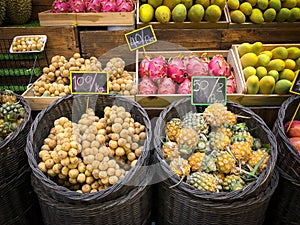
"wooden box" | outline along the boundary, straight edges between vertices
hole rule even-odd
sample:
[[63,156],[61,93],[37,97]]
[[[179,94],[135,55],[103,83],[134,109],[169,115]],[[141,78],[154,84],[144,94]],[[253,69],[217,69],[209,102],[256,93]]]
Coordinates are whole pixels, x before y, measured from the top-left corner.
[[96,13],[51,13],[50,10],[38,13],[40,24],[42,26],[123,26],[135,26],[135,9],[131,12],[118,12]]
[[[241,104],[248,106],[280,106],[287,98],[291,96],[291,94],[246,94],[247,92],[247,88],[245,84],[245,95],[241,100]],[[244,79],[244,84],[245,80],[241,63],[240,58],[238,52],[238,44],[234,44],[233,46],[232,44],[232,49],[236,59],[237,59],[237,71],[241,74],[238,76]],[[269,50],[271,50],[276,47],[281,46],[286,47],[290,47],[295,46],[300,48],[300,44],[263,44],[263,48],[262,51]]]
[[148,25],[152,25],[153,28],[158,29],[211,29],[209,28],[216,29],[223,29],[228,28],[229,22],[228,13],[226,12],[227,8],[222,9],[222,15],[220,21],[219,21],[215,23],[210,23],[203,20],[200,22],[193,22],[189,21],[181,22],[172,22],[172,21],[166,24],[163,24],[159,22],[153,21],[154,22],[145,23],[141,22],[139,16],[139,11],[140,1],[137,1],[137,12],[136,16],[137,20],[137,28],[140,28]]
[[[245,86],[244,79],[241,79],[240,74],[237,70],[236,64],[236,60],[232,50],[220,50],[216,51],[212,50],[205,51],[163,51],[159,52],[159,51],[148,52],[146,53],[151,59],[160,55],[164,56],[167,61],[170,57],[174,57],[179,55],[183,56],[192,54],[195,55],[200,56],[205,53],[209,57],[219,54],[223,55],[229,63],[231,67],[233,75],[235,79],[236,85],[236,93],[232,94],[227,94],[227,99],[235,102],[239,103],[242,98],[243,98],[245,90]],[[149,108],[162,108],[167,106],[174,101],[190,96],[190,94],[156,94],[152,95],[136,94],[136,100],[142,107]],[[137,51],[136,71],[138,71],[139,63],[145,55],[145,52]]]

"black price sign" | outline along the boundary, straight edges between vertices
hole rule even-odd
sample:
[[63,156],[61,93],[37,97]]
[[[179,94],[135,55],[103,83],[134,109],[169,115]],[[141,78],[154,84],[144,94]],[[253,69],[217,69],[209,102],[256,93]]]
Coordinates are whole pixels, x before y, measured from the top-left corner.
[[226,94],[226,81],[227,81],[226,77],[214,76],[193,76],[192,79],[192,87],[191,104],[194,105],[209,105],[215,103],[222,103],[226,104],[227,97]]
[[294,80],[290,89],[290,92],[296,94],[300,95],[300,82],[299,69],[296,73],[295,79]]
[[75,71],[71,71],[70,74],[70,83],[71,93],[74,94],[108,94],[108,76],[106,72],[95,72]]
[[125,34],[126,41],[131,51],[132,51],[145,46],[153,43],[157,41],[152,25],[148,25],[139,29],[137,29],[131,32]]

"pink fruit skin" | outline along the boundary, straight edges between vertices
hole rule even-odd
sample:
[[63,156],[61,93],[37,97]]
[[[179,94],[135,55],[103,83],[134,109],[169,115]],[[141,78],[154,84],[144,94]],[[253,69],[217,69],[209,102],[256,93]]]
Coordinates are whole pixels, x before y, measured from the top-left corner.
[[178,94],[191,94],[191,81],[187,78],[179,85],[178,90]]
[[233,76],[231,76],[227,78],[226,89],[226,93],[228,94],[232,94],[236,92],[236,86],[235,81]]
[[140,61],[139,68],[139,74],[141,78],[148,76],[149,76],[149,68],[150,58],[146,56],[146,58],[145,56],[141,62]]
[[144,77],[141,82],[140,82],[138,86],[139,92],[141,94],[156,94],[157,88],[152,80],[148,77]]
[[230,66],[228,62],[226,61],[222,55],[215,55],[210,61],[208,64],[209,74],[213,76],[224,76],[229,77],[231,73]]
[[55,0],[52,5],[52,7],[51,12],[54,13],[67,13],[69,11],[69,7],[68,3],[64,0]]
[[298,152],[300,155],[300,137],[293,137],[289,138],[289,139],[291,143],[295,148]]
[[185,77],[185,69],[184,64],[181,58],[179,57],[178,57],[171,59],[167,64],[167,76],[171,78],[174,81],[178,83],[184,82],[183,81]]
[[162,78],[167,75],[167,64],[165,62],[165,58],[162,56],[158,56],[158,57],[151,59],[149,63],[149,75],[151,79],[155,82],[157,82]]
[[95,13],[101,12],[101,1],[99,0],[88,0],[90,1],[86,1],[86,12],[90,12]]
[[130,12],[134,10],[134,1],[132,0],[116,0],[116,11],[119,12]]
[[187,78],[191,79],[192,76],[204,76],[208,75],[208,64],[205,62],[199,59],[199,57],[195,56],[185,56],[183,59],[184,64],[187,76]]
[[116,2],[113,0],[104,0],[104,1],[102,0],[101,3],[102,12],[116,12]]
[[[300,121],[298,120],[293,120],[292,124],[288,132],[286,133],[288,137],[292,138],[293,137],[300,137]],[[290,123],[290,121],[286,122],[284,125],[285,131],[286,131]]]
[[80,13],[85,12],[86,8],[85,10],[85,5],[86,5],[84,1],[82,0],[69,0],[70,11],[74,13]]
[[167,77],[165,77],[161,79],[159,83],[158,90],[158,94],[175,94],[176,86],[174,82],[173,82],[171,78]]

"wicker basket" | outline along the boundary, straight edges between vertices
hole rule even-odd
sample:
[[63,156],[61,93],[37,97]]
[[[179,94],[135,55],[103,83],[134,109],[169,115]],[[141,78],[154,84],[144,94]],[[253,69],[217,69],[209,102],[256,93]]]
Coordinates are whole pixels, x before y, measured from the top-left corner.
[[39,181],[35,176],[32,176],[32,183],[35,191],[38,195],[45,225],[80,225],[84,224],[103,225],[146,225],[150,224],[151,214],[151,190],[150,186],[142,186],[132,189],[129,193],[125,195],[110,201],[100,203],[77,205],[60,202],[48,196],[40,186]]
[[[147,165],[150,159],[150,153],[151,127],[149,118],[143,108],[142,109],[138,103],[124,97],[115,95],[68,95],[55,101],[39,113],[32,124],[30,132],[28,136],[26,150],[28,157],[29,163],[34,175],[38,180],[40,189],[47,193],[49,197],[65,203],[83,205],[104,202],[115,199],[126,194],[137,186],[144,186],[148,183],[146,174],[148,169]],[[86,110],[88,100],[90,103],[90,108],[94,104],[96,116],[97,115],[102,118],[104,107],[114,105],[123,106],[126,110],[130,112],[135,121],[137,121],[145,125],[147,137],[144,143],[144,149],[135,166],[128,172],[126,176],[114,185],[101,191],[84,195],[66,188],[57,184],[50,179],[37,167],[40,160],[38,154],[44,140],[47,136],[55,120],[63,116],[67,117],[73,121],[77,122],[80,117]]]
[[12,176],[18,176],[20,169],[27,165],[28,167],[27,156],[25,150],[27,134],[28,134],[31,124],[32,120],[31,115],[31,109],[28,102],[21,96],[17,94],[15,94],[18,100],[23,106],[25,110],[24,120],[16,130],[8,137],[1,142],[0,143],[0,185],[10,181]]
[[276,165],[280,168],[279,169],[285,173],[290,177],[295,180],[300,180],[300,156],[297,151],[292,145],[285,133],[284,126],[285,122],[290,121],[293,116],[295,112],[297,107],[300,103],[300,95],[294,95],[290,97],[283,103],[278,112],[278,116],[273,128],[273,132],[277,140],[278,146],[278,157]]
[[156,225],[192,225],[196,224],[215,225],[225,224],[228,225],[262,225],[265,219],[265,214],[271,197],[278,183],[278,173],[274,170],[268,183],[267,188],[256,196],[248,199],[234,200],[230,202],[218,201],[219,202],[199,198],[176,188],[169,189],[170,183],[166,180],[159,184],[157,192],[158,193],[158,197],[156,209]]
[[299,210],[300,212],[300,182],[298,178],[298,180],[294,180],[288,175],[281,171],[280,174],[279,183],[272,197],[267,211],[267,215],[265,225],[299,225],[300,223]]
[[[241,105],[227,101],[227,108],[234,113],[242,116],[249,117],[249,119],[243,119],[251,131],[252,135],[261,139],[263,143],[270,143],[271,149],[269,159],[267,163],[267,167],[260,175],[257,180],[250,183],[247,186],[240,190],[229,192],[212,193],[200,190],[191,189],[190,186],[183,182],[176,187],[182,191],[194,197],[198,197],[211,200],[215,200],[230,201],[238,199],[244,199],[256,196],[265,190],[269,182],[270,176],[274,169],[277,156],[277,144],[273,134],[262,119],[251,110]],[[161,141],[165,136],[165,130],[166,124],[171,118],[176,117],[182,118],[188,111],[199,112],[203,112],[205,108],[191,105],[189,97],[178,101],[174,102],[162,111],[157,121],[154,131],[154,139],[155,155],[161,167],[160,175],[162,176],[161,179],[167,179],[170,184],[173,185],[179,183],[179,178],[173,173],[164,159],[161,150],[162,143]]]
[[11,177],[10,181],[1,185],[0,188],[1,197],[0,200],[0,224],[5,225],[42,225],[42,221],[41,212],[39,208],[38,200],[34,192],[30,182],[30,169],[27,165],[22,168],[20,168],[20,172],[17,176]]

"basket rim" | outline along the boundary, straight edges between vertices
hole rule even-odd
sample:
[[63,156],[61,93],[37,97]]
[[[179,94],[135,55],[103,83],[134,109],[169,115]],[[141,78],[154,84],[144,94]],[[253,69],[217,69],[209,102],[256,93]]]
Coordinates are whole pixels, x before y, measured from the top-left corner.
[[[213,193],[191,188],[191,186],[184,182],[181,182],[176,188],[180,189],[194,196],[207,199],[216,200],[226,200],[244,198],[251,195],[257,189],[261,186],[266,184],[275,168],[277,157],[277,144],[276,139],[274,135],[263,120],[256,114],[250,109],[242,105],[235,103],[231,101],[227,101],[227,106],[230,105],[236,107],[240,109],[245,113],[250,114],[262,127],[268,134],[271,147],[271,153],[268,162],[267,167],[260,175],[256,181],[251,182],[242,189],[229,192],[221,192]],[[155,154],[157,158],[161,164],[161,168],[171,182],[175,184],[179,182],[180,178],[170,169],[162,154],[161,149],[161,143],[158,137],[154,135],[154,142]],[[161,112],[154,129],[154,134],[160,134],[161,124],[169,111],[174,107],[181,106],[189,101],[190,101],[190,97],[187,97],[176,101],[172,103]]]
[[[72,200],[79,200],[86,201],[95,200],[100,198],[105,197],[111,193],[120,189],[127,183],[130,183],[131,179],[133,179],[134,175],[138,175],[139,169],[143,167],[142,163],[146,162],[150,157],[150,150],[146,148],[145,149],[137,162],[136,166],[131,168],[128,172],[126,176],[121,179],[115,184],[103,190],[97,192],[91,193],[82,194],[78,192],[69,189],[63,186],[59,185],[53,181],[45,174],[38,168],[38,163],[34,156],[33,143],[32,137],[38,125],[38,122],[43,119],[43,115],[51,110],[55,106],[59,104],[64,101],[77,97],[87,97],[90,95],[74,95],[67,95],[54,101],[40,112],[36,117],[31,127],[27,140],[26,151],[28,158],[29,164],[34,176],[38,178],[41,184],[54,191],[55,193]],[[142,114],[144,121],[148,124],[144,124],[146,128],[147,136],[144,143],[144,147],[150,146],[150,141],[152,137],[151,127],[149,118],[147,115],[145,110],[136,102],[123,96],[110,94],[98,95],[104,97],[105,96],[109,98],[116,98],[119,100],[127,102],[134,105],[138,108]],[[147,183],[140,183],[140,186],[147,186]]]
[[[8,138],[6,138],[1,142],[0,143],[0,149],[7,147],[8,144],[12,142],[18,137],[20,133],[26,126],[30,121],[31,119],[31,108],[29,102],[22,96],[18,94],[14,93],[14,94],[17,98],[18,102],[20,102],[24,108],[25,110],[25,114],[23,120],[16,130],[11,133]],[[5,91],[0,91],[0,93],[3,93]]]

